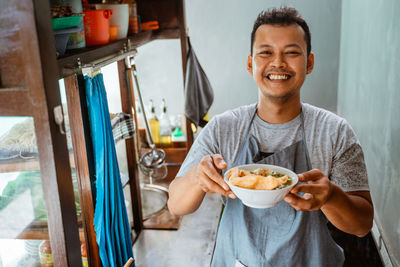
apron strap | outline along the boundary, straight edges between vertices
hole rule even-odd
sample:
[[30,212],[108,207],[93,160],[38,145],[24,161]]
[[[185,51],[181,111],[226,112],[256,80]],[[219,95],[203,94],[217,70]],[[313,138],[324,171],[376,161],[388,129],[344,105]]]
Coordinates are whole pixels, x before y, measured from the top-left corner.
[[244,139],[240,144],[239,150],[237,151],[242,151],[243,148],[246,144],[247,146],[247,141],[250,131],[251,126],[257,113],[257,111],[258,107],[257,109],[258,104],[256,102],[255,109],[252,116],[248,126],[247,127],[245,136],[244,134],[245,139],[244,137],[245,141]]
[[302,135],[302,139],[306,152],[306,157],[307,165],[312,169],[311,159],[310,158],[308,149],[307,144],[305,132],[304,121],[303,105],[301,103],[301,111],[300,115],[301,121]]

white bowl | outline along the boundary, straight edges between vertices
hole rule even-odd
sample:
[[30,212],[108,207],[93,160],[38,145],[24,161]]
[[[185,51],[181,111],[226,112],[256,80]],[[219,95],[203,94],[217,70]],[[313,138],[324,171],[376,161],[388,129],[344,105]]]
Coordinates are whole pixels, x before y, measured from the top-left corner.
[[298,176],[293,172],[285,168],[273,165],[261,164],[249,164],[247,165],[235,166],[242,170],[252,171],[256,169],[270,169],[279,173],[287,175],[292,179],[292,184],[286,187],[281,189],[269,190],[261,190],[249,189],[236,186],[229,183],[228,171],[225,172],[224,178],[234,194],[242,201],[244,205],[254,208],[269,208],[274,206],[285,197],[285,196],[298,182]]

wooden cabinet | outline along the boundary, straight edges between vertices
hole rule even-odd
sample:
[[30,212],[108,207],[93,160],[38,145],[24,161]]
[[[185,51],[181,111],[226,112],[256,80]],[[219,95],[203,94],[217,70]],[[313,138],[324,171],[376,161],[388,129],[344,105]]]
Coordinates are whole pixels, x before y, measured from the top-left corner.
[[[124,56],[136,47],[157,39],[180,38],[184,75],[186,67],[186,38],[183,0],[137,0],[138,12],[141,16],[142,21],[159,20],[160,29],[155,31],[145,31],[133,36],[102,46],[70,51],[60,58],[56,57],[55,43],[51,23],[49,0],[22,0],[20,1],[1,1],[0,8],[0,94],[0,125],[7,120],[28,119],[33,120],[35,149],[27,160],[22,154],[6,160],[0,158],[0,185],[7,184],[5,176],[15,172],[38,171],[47,217],[39,222],[32,219],[13,232],[7,231],[12,222],[9,217],[0,234],[0,239],[50,240],[55,266],[81,266],[80,240],[85,240],[90,266],[101,266],[93,225],[94,203],[89,165],[91,159],[90,140],[88,133],[88,122],[83,91],[83,77],[79,67],[96,62],[110,62],[117,61],[121,93],[122,111],[133,116],[134,105],[125,74]],[[126,148],[129,174],[130,196],[132,200],[133,229],[138,235],[143,227],[140,197],[139,178],[137,163],[137,145],[133,139],[126,139]],[[193,140],[189,133],[187,148],[173,149],[167,150],[167,162],[179,164]],[[63,104],[67,109],[70,132],[70,141],[66,136],[62,110]],[[64,77],[66,103],[63,103],[58,81]],[[29,217],[23,206],[17,213],[25,213],[24,217]],[[0,144],[0,151],[6,151]],[[79,197],[77,206],[76,192]],[[4,202],[3,196],[0,201]]]

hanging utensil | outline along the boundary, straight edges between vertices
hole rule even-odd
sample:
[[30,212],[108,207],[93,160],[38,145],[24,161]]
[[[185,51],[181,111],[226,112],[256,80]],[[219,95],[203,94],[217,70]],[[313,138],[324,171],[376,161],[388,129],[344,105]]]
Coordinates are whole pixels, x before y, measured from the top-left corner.
[[149,183],[152,184],[153,182],[153,180],[159,180],[165,178],[167,174],[167,168],[166,164],[161,164],[154,167],[147,167],[143,164],[140,163],[139,165],[140,169],[144,175],[149,177]]

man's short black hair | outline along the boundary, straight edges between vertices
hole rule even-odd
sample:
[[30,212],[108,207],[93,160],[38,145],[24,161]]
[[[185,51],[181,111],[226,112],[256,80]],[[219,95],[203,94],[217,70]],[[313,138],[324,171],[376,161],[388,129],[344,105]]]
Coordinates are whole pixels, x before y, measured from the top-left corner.
[[305,39],[307,46],[307,55],[309,55],[311,51],[311,36],[309,28],[305,21],[300,15],[296,9],[289,7],[282,7],[280,8],[274,8],[263,11],[260,13],[254,23],[253,28],[251,35],[251,54],[253,54],[253,47],[255,36],[256,31],[260,26],[265,24],[272,25],[286,26],[294,24],[298,24],[303,30],[305,34]]

